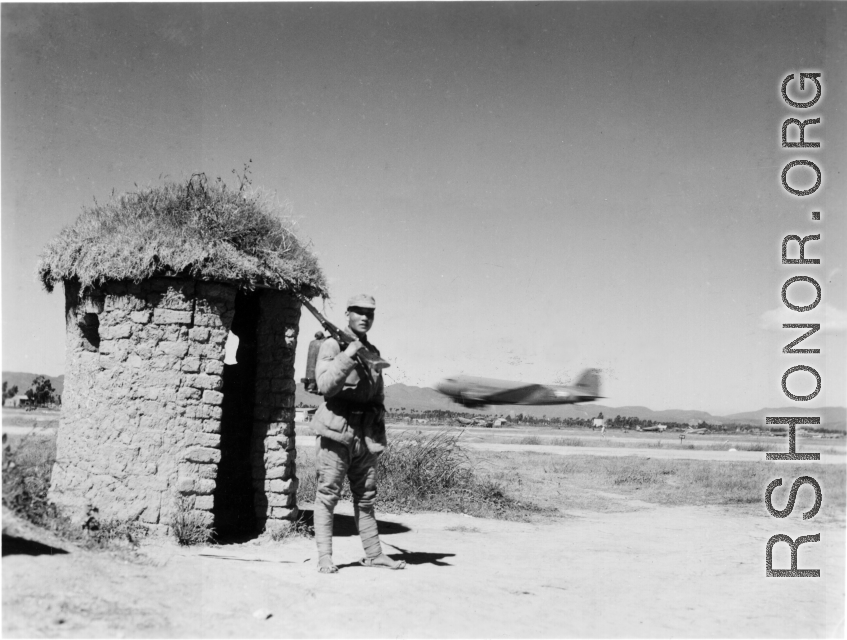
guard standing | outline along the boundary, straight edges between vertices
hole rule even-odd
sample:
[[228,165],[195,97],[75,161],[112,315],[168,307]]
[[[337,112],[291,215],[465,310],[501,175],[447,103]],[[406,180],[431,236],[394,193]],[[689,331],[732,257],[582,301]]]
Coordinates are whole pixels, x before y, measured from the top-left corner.
[[332,530],[334,509],[339,499],[345,475],[349,479],[354,505],[354,516],[366,555],[360,562],[364,566],[405,569],[406,561],[394,561],[382,552],[374,509],[376,494],[376,461],[386,444],[384,416],[384,385],[381,372],[366,366],[356,355],[362,348],[379,355],[379,351],[368,341],[367,333],[374,323],[375,303],[374,297],[362,294],[349,298],[347,305],[348,329],[351,334],[351,343],[342,351],[338,341],[333,338],[326,339],[320,348],[315,370],[317,387],[326,400],[315,413],[312,423],[316,436],[317,491],[314,512],[315,534],[319,557],[318,570],[322,573],[334,573],[338,571],[332,560]]

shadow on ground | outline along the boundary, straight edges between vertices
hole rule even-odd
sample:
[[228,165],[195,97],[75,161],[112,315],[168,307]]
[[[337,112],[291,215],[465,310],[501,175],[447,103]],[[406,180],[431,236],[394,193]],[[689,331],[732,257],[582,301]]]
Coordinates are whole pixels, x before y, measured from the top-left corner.
[[2,535],[2,556],[13,555],[42,555],[67,554],[65,550],[47,545],[33,540],[7,535]]
[[[218,531],[214,538],[215,543],[219,545],[236,545],[250,542],[260,537],[260,532],[248,528],[248,524],[236,522],[234,527],[228,530]],[[335,513],[334,518],[333,537],[353,537],[358,535],[354,516]],[[377,520],[379,534],[383,535],[410,532],[410,528],[398,523],[381,520]],[[308,528],[314,528],[314,514],[313,509],[300,509],[296,523],[300,526],[304,526]]]
[[[333,537],[349,537],[358,535],[354,517],[349,515],[344,515],[335,513],[333,523]],[[411,531],[411,529],[402,524],[377,519],[378,531],[380,535],[403,533]],[[309,527],[314,527],[314,513],[312,509],[301,509],[297,522],[302,522]]]
[[[414,565],[431,564],[437,566],[453,566],[449,563],[441,561],[445,558],[456,556],[452,553],[443,553],[425,552],[402,550],[402,553],[388,553],[387,555],[394,560],[403,560],[409,565]],[[342,564],[337,565],[339,569],[351,567],[361,567],[362,565],[358,562]]]

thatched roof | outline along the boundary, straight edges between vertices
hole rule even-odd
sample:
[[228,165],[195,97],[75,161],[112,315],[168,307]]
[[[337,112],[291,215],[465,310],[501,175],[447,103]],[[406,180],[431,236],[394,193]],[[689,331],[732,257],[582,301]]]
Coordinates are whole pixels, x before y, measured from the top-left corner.
[[310,297],[326,294],[326,283],[316,258],[293,233],[293,223],[284,221],[280,214],[283,208],[269,195],[259,190],[232,190],[219,181],[208,181],[202,173],[182,183],[171,182],[114,197],[107,203],[86,208],[74,223],[66,228],[44,248],[38,264],[38,276],[48,292],[58,283],[67,280],[79,281],[83,290],[108,280],[131,280],[137,282],[156,275],[184,275],[198,279],[232,283],[249,288],[259,285],[302,292]]

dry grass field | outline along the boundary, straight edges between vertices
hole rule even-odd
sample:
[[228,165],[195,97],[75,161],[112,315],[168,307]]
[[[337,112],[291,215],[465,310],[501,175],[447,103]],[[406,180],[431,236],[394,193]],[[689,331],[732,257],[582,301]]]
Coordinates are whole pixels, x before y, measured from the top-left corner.
[[[495,481],[506,482],[513,477],[512,491],[516,499],[534,502],[540,506],[566,513],[573,510],[627,511],[642,503],[673,506],[731,505],[742,507],[745,513],[766,513],[763,500],[764,488],[776,477],[785,476],[787,484],[799,475],[813,475],[820,483],[828,506],[827,515],[833,518],[844,517],[847,468],[837,465],[796,464],[789,469],[776,467],[773,462],[732,462],[685,460],[659,460],[636,457],[563,456],[522,451],[518,452],[473,452],[475,463]],[[814,501],[798,497],[795,509],[811,505]]]
[[16,432],[21,432],[21,428],[29,428],[38,430],[43,429],[57,429],[60,419],[60,410],[56,409],[45,409],[41,408],[32,411],[28,411],[24,409],[2,407],[2,422],[4,433],[10,427],[17,427]]
[[[357,567],[361,552],[349,502],[341,503],[336,520],[335,556],[341,570],[335,577],[316,574],[314,544],[306,527],[276,540],[264,537],[238,544],[179,547],[172,540],[147,539],[130,548],[121,537],[101,536],[96,545],[70,541],[68,554],[5,554],[3,561],[3,636],[8,637],[156,636],[189,637],[747,637],[751,636],[820,637],[843,634],[844,594],[845,465],[816,463],[781,466],[776,463],[547,453],[542,446],[521,445],[524,450],[485,451],[461,444],[503,434],[391,428],[389,438],[394,444],[382,470],[379,523],[386,552],[409,563],[405,572],[378,572]],[[773,533],[806,534],[821,531],[822,543],[801,548],[800,565],[823,568],[823,578],[805,581],[764,579],[764,544]],[[821,513],[809,523],[798,515],[811,504],[811,490],[801,489],[793,515],[782,521],[769,516],[763,504],[764,487],[777,476],[786,479],[774,502],[782,507],[792,479],[803,474],[815,476],[825,493]],[[54,451],[52,429],[39,429],[39,435],[15,436],[15,459],[42,480]],[[298,425],[298,468],[301,508],[309,510],[315,447],[307,425]],[[787,549],[775,552],[774,566],[788,565]],[[252,616],[259,608],[272,614],[268,619]],[[512,441],[538,434],[524,432]]]

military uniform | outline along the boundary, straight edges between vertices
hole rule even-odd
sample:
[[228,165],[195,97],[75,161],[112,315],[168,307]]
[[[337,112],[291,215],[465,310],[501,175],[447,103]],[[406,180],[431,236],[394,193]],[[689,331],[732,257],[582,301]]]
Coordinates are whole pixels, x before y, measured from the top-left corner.
[[[381,373],[365,366],[356,358],[350,358],[335,339],[329,338],[321,345],[315,369],[318,390],[326,399],[313,416],[312,426],[316,433],[317,489],[314,512],[316,540],[320,556],[332,556],[332,523],[334,509],[340,497],[344,476],[348,477],[353,497],[355,519],[367,557],[374,558],[382,554],[374,511],[376,492],[376,460],[386,445],[384,414],[384,385]],[[363,348],[378,354],[378,350],[362,336]],[[369,303],[360,301],[362,307]],[[350,301],[361,300],[360,296]]]

